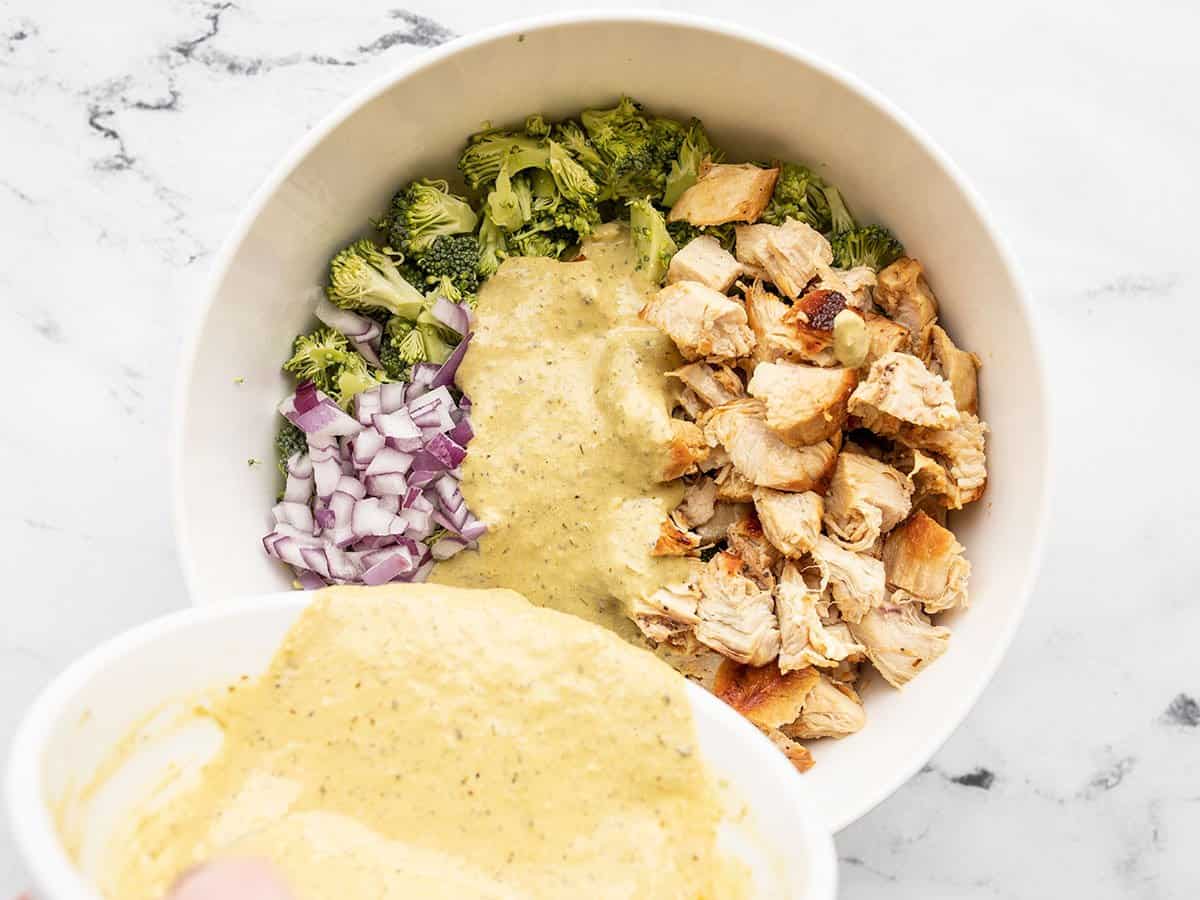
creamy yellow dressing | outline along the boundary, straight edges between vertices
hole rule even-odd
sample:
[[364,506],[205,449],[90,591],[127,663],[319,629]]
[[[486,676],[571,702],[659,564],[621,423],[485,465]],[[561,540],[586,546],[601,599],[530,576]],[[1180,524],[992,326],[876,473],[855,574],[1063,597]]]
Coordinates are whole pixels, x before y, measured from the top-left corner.
[[453,585],[513,588],[535,603],[581,616],[627,635],[633,630],[623,611],[631,600],[687,576],[684,561],[649,556],[665,516],[680,500],[682,487],[657,483],[671,434],[668,371],[681,363],[668,337],[636,317],[655,287],[637,273],[627,228],[606,224],[584,247],[585,261],[562,262],[541,258],[512,258],[480,289],[472,344],[459,371],[458,384],[473,401],[471,417],[475,432],[463,468],[462,491],[472,511],[490,526],[478,552],[465,552],[435,567],[432,581]]
[[695,730],[682,679],[656,658],[577,618],[534,607],[512,591],[395,585],[325,590],[293,627],[263,676],[243,682],[213,702],[208,712],[224,731],[223,746],[192,786],[117,830],[101,888],[110,899],[159,898],[179,873],[203,860],[225,856],[262,856],[274,862],[302,900],[345,898],[732,898],[748,896],[748,872],[716,848],[722,808],[714,780],[697,752]]

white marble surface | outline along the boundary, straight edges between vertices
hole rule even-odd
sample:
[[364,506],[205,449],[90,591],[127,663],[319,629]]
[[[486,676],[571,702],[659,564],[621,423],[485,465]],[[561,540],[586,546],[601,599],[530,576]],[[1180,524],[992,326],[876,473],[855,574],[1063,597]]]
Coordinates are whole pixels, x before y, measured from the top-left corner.
[[[704,3],[663,6],[725,16],[790,38],[859,73],[915,116],[964,168],[989,203],[1027,274],[1051,348],[1059,446],[1055,505],[1046,564],[1028,617],[1004,666],[976,710],[927,769],[876,811],[838,836],[846,898],[1180,898],[1200,895],[1200,707],[1195,635],[1200,626],[1196,396],[1200,373],[1191,333],[1200,329],[1196,256],[1200,7],[1176,1],[969,4],[956,2]],[[7,738],[27,701],[58,669],[102,638],[185,602],[169,528],[166,446],[175,362],[208,263],[245,199],[281,153],[343,96],[432,43],[500,20],[513,6],[460,1],[395,10],[395,0],[244,0],[216,3],[205,0],[0,0],[0,327],[6,339],[10,411],[0,426],[0,470],[9,473],[0,520],[8,572],[0,634],[0,734]],[[0,846],[0,897],[18,892],[24,876],[6,838]],[[563,7],[539,1],[529,12]]]

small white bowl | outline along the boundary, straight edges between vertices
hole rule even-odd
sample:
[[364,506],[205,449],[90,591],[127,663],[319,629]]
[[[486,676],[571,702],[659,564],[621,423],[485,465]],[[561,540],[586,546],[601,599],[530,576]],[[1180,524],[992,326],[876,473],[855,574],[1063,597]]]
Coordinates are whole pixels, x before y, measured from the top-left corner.
[[[17,846],[35,882],[36,894],[51,900],[101,900],[88,878],[90,851],[102,846],[115,820],[139,800],[147,786],[158,784],[172,762],[187,769],[201,764],[216,746],[207,730],[181,735],[172,731],[140,744],[136,756],[110,778],[91,806],[78,805],[85,859],[82,872],[72,864],[56,830],[53,810],[71,805],[70,795],[88,783],[117,742],[154,710],[265,669],[288,628],[307,604],[310,595],[292,592],[187,610],[160,618],[109,641],[75,663],[42,692],[16,733],[7,774],[8,811]],[[763,847],[729,844],[776,868],[777,884],[786,885],[788,900],[833,900],[836,893],[836,859],[830,834],[801,777],[757,729],[715,697],[688,682],[702,752],[716,775],[730,782],[735,796],[750,806]]]
[[479,33],[426,53],[348,101],[309,133],[286,157],[251,201],[217,261],[209,298],[186,357],[176,407],[174,490],[180,559],[195,602],[286,588],[289,577],[262,552],[260,541],[278,485],[273,465],[246,466],[246,458],[273,459],[274,408],[291,387],[278,369],[293,336],[311,323],[312,289],[323,281],[328,257],[382,211],[396,186],[419,175],[452,175],[463,139],[483,124],[516,122],[535,111],[558,117],[629,93],[661,113],[699,116],[731,159],[789,157],[814,164],[842,189],[860,220],[888,224],[924,264],[955,341],[982,356],[982,411],[990,426],[990,483],[986,497],[951,523],[972,561],[971,610],[946,617],[954,632],[949,651],[901,693],[878,683],[867,691],[867,728],[850,739],[816,745],[817,767],[806,776],[833,828],[841,828],[869,810],[913,775],[963,719],[998,665],[1021,618],[1039,562],[1048,504],[1049,434],[1046,388],[1031,307],[1001,240],[958,170],[903,114],[863,84],[802,51],[727,24],[659,13],[586,14],[546,18]]

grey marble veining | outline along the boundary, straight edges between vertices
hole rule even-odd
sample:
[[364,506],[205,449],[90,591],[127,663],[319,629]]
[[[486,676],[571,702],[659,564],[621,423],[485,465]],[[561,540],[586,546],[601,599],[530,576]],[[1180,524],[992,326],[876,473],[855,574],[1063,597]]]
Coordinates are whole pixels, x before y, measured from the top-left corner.
[[[1030,612],[1003,667],[968,720],[927,767],[881,807],[838,836],[845,898],[1186,898],[1200,895],[1200,667],[1193,644],[1200,625],[1200,494],[1195,463],[1200,278],[1195,274],[1200,75],[1200,8],[1169,0],[990,4],[944,2],[654,4],[721,16],[785,36],[860,74],[911,113],[958,161],[986,199],[1027,274],[1050,349],[1058,443],[1054,512],[1046,562]],[[185,602],[171,538],[166,449],[175,361],[208,264],[243,203],[281,153],[340,99],[397,63],[454,36],[498,21],[512,9],[463,0],[398,9],[390,2],[119,0],[104,4],[4,0],[0,13],[0,325],[6,339],[9,409],[0,432],[0,471],[6,473],[0,530],[8,566],[0,649],[0,734],[8,737],[27,701],[69,660],[112,633]],[[0,897],[17,893],[25,878],[6,840],[0,847]],[[547,11],[562,4],[533,3],[521,11]]]

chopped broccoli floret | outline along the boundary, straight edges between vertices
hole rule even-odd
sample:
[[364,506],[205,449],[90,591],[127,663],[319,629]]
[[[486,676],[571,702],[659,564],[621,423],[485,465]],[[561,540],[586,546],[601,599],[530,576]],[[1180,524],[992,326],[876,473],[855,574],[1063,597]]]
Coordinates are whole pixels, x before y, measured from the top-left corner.
[[408,240],[404,250],[418,253],[427,249],[438,236],[473,233],[477,224],[477,216],[470,204],[466,199],[450,193],[448,183],[443,180],[420,179],[408,186],[408,204],[406,212],[408,227]]
[[514,173],[536,164],[547,156],[542,140],[527,135],[497,130],[490,130],[474,134],[460,157],[459,168],[469,186],[474,190],[480,190],[496,180],[503,165],[508,161],[510,172]]
[[487,278],[494,274],[507,254],[507,245],[504,233],[491,218],[490,214],[485,210],[482,216],[478,236],[479,255],[478,266],[479,275],[483,278]]
[[522,227],[532,217],[532,189],[530,179],[522,175],[511,175],[507,166],[502,166],[492,190],[487,197],[487,212],[496,224],[507,231],[514,231]]
[[854,221],[836,187],[830,185],[805,166],[793,163],[784,163],[771,200],[762,217],[763,221],[780,226],[789,217],[804,222],[823,234],[836,234],[854,227]]
[[525,132],[527,136],[537,139],[547,138],[551,132],[551,126],[541,114],[534,114],[527,117],[525,123]]
[[636,199],[645,196],[661,196],[665,187],[668,171],[677,157],[686,132],[684,126],[674,120],[644,115],[641,105],[629,97],[622,97],[615,108],[583,110],[580,118],[591,145],[595,148],[605,167],[603,180],[605,198]]
[[590,142],[581,126],[573,121],[564,121],[556,126],[554,132],[555,140],[569,152],[588,172],[594,180],[601,179],[605,171],[605,164],[599,153]]
[[336,378],[342,368],[349,364],[352,358],[359,355],[350,347],[346,337],[334,329],[322,328],[310,334],[301,334],[293,340],[293,354],[283,365],[283,369],[292,374],[300,381],[312,381],[322,392],[331,393],[335,390]]
[[589,206],[595,202],[600,189],[587,170],[580,162],[573,158],[564,146],[553,141],[548,141],[548,170],[563,198],[571,202],[585,206]]
[[310,381],[346,409],[356,394],[377,386],[386,379],[381,373],[373,370],[362,356],[350,347],[345,336],[333,329],[321,328],[310,334],[297,336],[293,344],[293,354],[282,367],[301,381]]
[[278,429],[275,440],[277,464],[281,473],[286,474],[286,468],[287,460],[297,452],[308,453],[307,437],[301,429],[285,418],[281,417],[281,422]]
[[864,227],[848,230],[834,236],[831,242],[834,256],[834,265],[840,268],[851,268],[857,266],[867,266],[877,271],[887,266],[904,255],[904,249],[901,243],[885,228],[879,225],[870,225]]
[[458,340],[458,336],[440,322],[426,309],[419,314],[415,321],[394,317],[387,323],[381,343],[380,360],[388,376],[394,380],[407,380],[410,367],[420,362],[443,363]]
[[450,280],[462,295],[474,294],[479,285],[480,247],[478,239],[473,234],[439,235],[418,258],[418,262],[428,281],[446,279]]
[[467,200],[450,192],[448,183],[443,180],[420,179],[399,190],[393,197],[388,212],[376,225],[386,234],[390,249],[396,253],[411,256],[425,250],[439,236],[474,232],[478,217]]
[[334,381],[334,389],[331,395],[342,408],[348,409],[357,394],[373,389],[390,379],[384,373],[370,367],[366,360],[360,354],[356,354],[339,370]]
[[693,119],[689,124],[686,135],[680,146],[677,158],[672,163],[667,175],[662,200],[663,205],[669,208],[674,205],[685,190],[695,184],[698,179],[701,164],[707,159],[717,159],[720,155],[712,146],[699,120]]
[[383,309],[394,315],[415,317],[424,302],[423,294],[405,278],[393,260],[370,241],[363,239],[352,244],[337,254],[330,263],[330,282],[326,290],[329,299],[336,305],[353,310]]
[[682,220],[667,223],[668,232],[678,247],[682,247],[695,238],[704,235],[712,236],[718,240],[723,248],[732,253],[736,239],[735,222],[712,226],[697,226]]
[[397,317],[389,321],[382,340],[379,357],[387,375],[394,380],[407,380],[411,366],[424,359],[424,347],[420,335],[413,322]]
[[[507,255],[559,257],[600,223],[602,217],[597,205],[601,190],[588,168],[577,159],[565,144],[544,137],[491,130],[474,136],[460,159],[460,167],[474,188],[487,191],[479,234],[479,273],[487,278]],[[576,125],[567,133],[575,139],[583,136]],[[542,130],[535,121],[533,131],[540,134]],[[550,131],[562,135],[562,127]]]
[[665,277],[671,259],[677,251],[677,246],[668,231],[663,214],[653,206],[649,199],[629,201],[630,223],[634,248],[637,258],[637,268],[645,273],[652,282],[660,284]]

